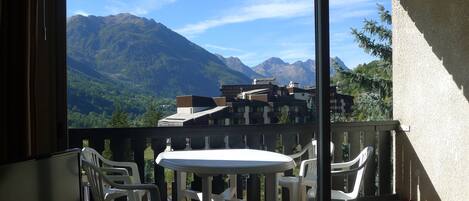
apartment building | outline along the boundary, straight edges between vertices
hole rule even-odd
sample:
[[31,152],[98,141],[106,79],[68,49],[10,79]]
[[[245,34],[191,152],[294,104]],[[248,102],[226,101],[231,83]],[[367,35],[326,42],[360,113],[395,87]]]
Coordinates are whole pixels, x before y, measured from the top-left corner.
[[[220,89],[221,97],[183,96],[176,97],[177,113],[163,119],[158,122],[158,126],[177,126],[200,125],[237,125],[260,124],[291,123],[305,123],[314,121],[314,111],[316,103],[316,88],[300,88],[299,84],[291,82],[288,86],[279,86],[270,80],[254,80],[253,84],[247,85],[222,85]],[[331,111],[338,113],[349,113],[352,111],[353,97],[336,93],[336,87],[331,86]]]

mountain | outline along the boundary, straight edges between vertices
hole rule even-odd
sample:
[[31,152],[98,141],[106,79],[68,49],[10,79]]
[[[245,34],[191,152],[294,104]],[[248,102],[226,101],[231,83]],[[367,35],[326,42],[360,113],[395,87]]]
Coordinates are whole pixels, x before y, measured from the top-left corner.
[[253,68],[254,71],[264,76],[268,77],[272,77],[277,75],[277,72],[280,72],[284,67],[290,65],[281,59],[276,57],[271,57],[262,63],[254,67]]
[[235,57],[223,57],[222,55],[216,54],[216,55],[225,65],[231,69],[239,72],[243,74],[252,79],[259,78],[261,78],[265,76],[263,76],[257,73],[249,67],[244,64],[239,58]]
[[[254,71],[266,77],[275,77],[278,83],[283,85],[287,84],[291,81],[297,82],[304,86],[310,86],[315,85],[315,75],[314,77],[316,71],[315,66],[315,61],[310,59],[303,61],[297,61],[291,64],[284,61],[277,57],[273,57],[252,68]],[[348,70],[345,64],[337,57],[333,57],[331,60],[331,77],[336,73],[336,67],[344,70]]]
[[[243,74],[229,68],[215,55],[188,40],[160,23],[156,22],[152,19],[141,18],[130,14],[119,14],[104,17],[94,16],[87,17],[79,15],[70,17],[67,21],[67,52],[69,60],[69,67],[74,62],[74,68],[87,69],[79,74],[72,75],[88,80],[94,76],[100,76],[106,80],[105,82],[95,81],[105,85],[110,84],[114,86],[128,86],[139,91],[144,91],[153,96],[173,98],[178,95],[189,94],[211,96],[219,95],[219,84],[250,83],[250,79]],[[93,87],[94,82],[88,82]],[[77,72],[71,70],[72,74]],[[104,95],[108,92],[103,91]]]
[[330,62],[332,74],[335,74],[337,68],[340,69],[347,71],[351,70],[345,65],[345,63],[338,57],[333,57]]

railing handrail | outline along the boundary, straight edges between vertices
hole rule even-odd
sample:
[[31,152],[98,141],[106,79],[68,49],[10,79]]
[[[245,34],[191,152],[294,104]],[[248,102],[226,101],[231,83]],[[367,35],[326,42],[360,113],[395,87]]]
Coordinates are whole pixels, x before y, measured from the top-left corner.
[[[171,127],[146,127],[124,128],[75,128],[69,129],[69,135],[94,136],[106,137],[115,136],[129,137],[133,136],[146,137],[158,136],[159,137],[181,137],[220,136],[233,136],[240,135],[263,134],[272,130],[278,133],[286,132],[290,133],[294,130],[300,131],[304,129],[315,129],[316,125],[314,124],[263,124],[259,125],[233,125],[223,126],[217,125],[205,126],[207,125],[199,126]],[[397,129],[399,125],[399,121],[395,120],[390,120],[388,121],[353,122],[338,122],[332,123],[332,132],[349,131],[359,130],[362,131],[388,131]]]
[[387,120],[383,121],[377,121],[355,122],[335,122],[331,124],[331,126],[332,132],[341,131],[353,131],[357,130],[362,131],[385,131],[396,130],[399,128],[400,122],[397,120]]

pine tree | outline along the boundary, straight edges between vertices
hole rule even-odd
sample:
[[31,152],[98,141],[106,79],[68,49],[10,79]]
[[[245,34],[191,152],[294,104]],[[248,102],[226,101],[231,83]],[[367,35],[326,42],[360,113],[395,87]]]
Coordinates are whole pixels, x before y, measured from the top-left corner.
[[162,117],[161,113],[157,110],[157,104],[155,103],[151,103],[147,108],[145,113],[142,116],[142,123],[144,127],[156,127],[158,126],[158,122]]
[[130,124],[128,114],[121,109],[123,108],[119,105],[121,104],[116,104],[115,107],[115,109],[112,114],[111,119],[109,123],[109,127],[114,128],[123,128],[130,127]]
[[361,30],[352,28],[351,32],[359,46],[367,53],[371,55],[379,58],[379,60],[371,62],[367,64],[360,65],[352,71],[345,71],[340,69],[336,69],[339,73],[334,80],[339,88],[343,89],[356,97],[355,104],[354,120],[383,120],[392,118],[392,33],[391,29],[392,21],[391,14],[382,5],[378,5],[380,18],[380,22],[373,20],[365,19]]

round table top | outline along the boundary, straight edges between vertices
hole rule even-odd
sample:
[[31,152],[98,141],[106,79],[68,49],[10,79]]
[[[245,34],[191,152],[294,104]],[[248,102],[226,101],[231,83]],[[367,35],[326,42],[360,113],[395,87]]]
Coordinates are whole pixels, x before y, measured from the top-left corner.
[[220,174],[245,174],[249,173],[256,174],[282,172],[291,169],[296,166],[293,159],[285,155],[273,152],[249,149],[213,149],[211,150],[201,150],[179,151],[166,152],[160,153],[156,159],[156,163],[161,166],[178,171],[189,172],[195,173],[200,175],[203,174],[213,175]]

